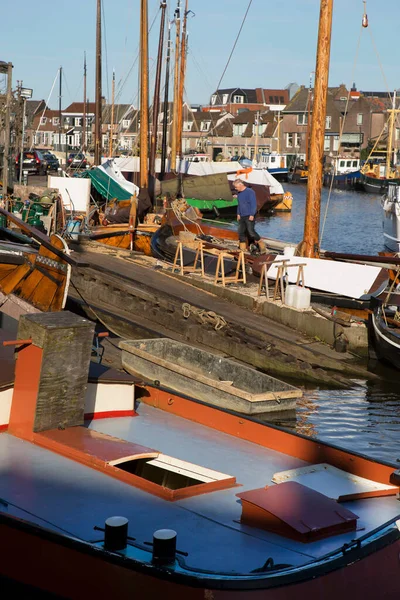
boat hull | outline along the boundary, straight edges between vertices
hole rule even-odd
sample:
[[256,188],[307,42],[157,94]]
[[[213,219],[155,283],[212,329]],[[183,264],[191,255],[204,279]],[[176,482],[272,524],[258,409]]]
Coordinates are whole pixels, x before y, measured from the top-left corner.
[[[246,414],[261,414],[295,409],[296,399],[302,396],[302,391],[277,379],[246,366],[186,344],[164,338],[159,339],[123,341],[119,344],[122,350],[122,366],[129,372],[150,381],[158,381],[162,386],[196,398],[208,404]],[[229,377],[229,382],[225,381]]]
[[384,199],[382,203],[383,213],[383,225],[384,243],[387,248],[393,252],[400,253],[400,206],[399,202],[392,201],[388,199]]
[[[136,597],[146,600],[157,598],[191,599],[242,600],[253,598],[257,600],[286,600],[289,596],[349,600],[361,597],[394,599],[398,597],[398,577],[400,545],[399,532],[393,531],[361,548],[355,546],[345,550],[333,560],[327,560],[303,569],[292,569],[282,572],[263,573],[256,577],[237,577],[209,573],[199,574],[194,571],[183,572],[175,566],[167,569],[140,560],[146,552],[145,548],[141,551],[129,546],[125,551],[117,552],[105,551],[102,543],[92,544],[64,535],[58,534],[0,512],[0,533],[2,541],[7,549],[0,564],[0,575],[7,578],[10,590],[13,582],[29,586],[38,591],[59,594],[66,598],[83,599],[94,597],[117,597],[121,600],[131,599],[133,589]],[[20,564],[22,548],[24,553],[24,564]]]
[[400,370],[400,327],[397,329],[391,329],[385,322],[381,314],[381,308],[377,308],[370,316],[368,325],[369,329],[369,354],[371,358],[376,358],[389,364],[395,368]]
[[360,182],[364,190],[368,193],[379,194],[383,194],[387,189],[389,184],[400,184],[400,179],[391,179],[372,177],[361,173]]

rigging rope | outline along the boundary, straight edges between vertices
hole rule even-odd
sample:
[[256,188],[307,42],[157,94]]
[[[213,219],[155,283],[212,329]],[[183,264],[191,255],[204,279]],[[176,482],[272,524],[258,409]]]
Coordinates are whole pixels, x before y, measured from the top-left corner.
[[217,331],[227,326],[227,322],[224,318],[213,311],[207,311],[204,309],[198,308],[187,303],[182,303],[183,318],[188,319],[192,313],[201,324],[209,324],[213,326],[216,331]]
[[248,5],[244,16],[239,30],[237,35],[233,46],[227,62],[217,86],[216,90],[218,90],[221,83],[228,67],[230,63],[232,57],[238,41],[242,30],[244,25],[249,11],[253,0],[250,0]]

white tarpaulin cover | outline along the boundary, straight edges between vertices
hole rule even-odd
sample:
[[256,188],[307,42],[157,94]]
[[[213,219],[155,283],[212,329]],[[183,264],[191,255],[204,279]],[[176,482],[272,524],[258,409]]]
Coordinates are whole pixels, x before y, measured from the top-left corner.
[[[370,296],[370,290],[372,286],[382,269],[377,266],[364,265],[323,259],[284,256],[279,254],[271,265],[268,270],[268,278],[272,279],[276,279],[279,262],[281,263],[282,259],[288,260],[288,279],[289,283],[296,283],[298,269],[296,266],[290,267],[290,264],[294,265],[305,264],[304,268],[304,283],[306,287],[325,292],[333,293],[355,299],[368,299]],[[381,292],[387,283],[387,278],[381,287]]]

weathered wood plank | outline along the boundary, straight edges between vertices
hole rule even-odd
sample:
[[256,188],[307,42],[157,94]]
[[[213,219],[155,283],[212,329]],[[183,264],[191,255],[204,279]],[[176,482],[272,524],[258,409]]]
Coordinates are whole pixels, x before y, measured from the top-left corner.
[[84,412],[84,403],[94,330],[94,324],[67,311],[53,313],[41,313],[34,315],[23,315],[19,321],[18,338],[23,339],[31,338],[35,345],[43,349],[43,354],[34,425],[34,432],[43,431],[49,429],[65,428],[83,424]]

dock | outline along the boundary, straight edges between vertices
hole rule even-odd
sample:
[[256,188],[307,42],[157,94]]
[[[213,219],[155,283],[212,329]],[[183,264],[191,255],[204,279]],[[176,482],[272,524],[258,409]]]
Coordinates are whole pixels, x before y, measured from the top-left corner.
[[[70,295],[90,317],[97,319],[113,333],[125,339],[168,337],[241,361],[276,377],[331,387],[347,388],[354,385],[353,379],[371,379],[376,378],[360,362],[359,357],[349,352],[337,353],[318,335],[323,329],[332,330],[332,322],[326,325],[324,317],[311,314],[307,316],[316,333],[306,335],[289,324],[279,323],[275,313],[290,311],[288,307],[277,307],[263,297],[257,297],[257,283],[231,288],[214,285],[211,280],[194,276],[172,274],[170,265],[142,255],[123,250],[99,248],[100,244],[92,243],[87,247],[75,246],[74,254],[89,266],[73,268]],[[293,321],[306,318],[296,311],[297,315],[291,312]],[[324,325],[318,329],[317,321]]]

